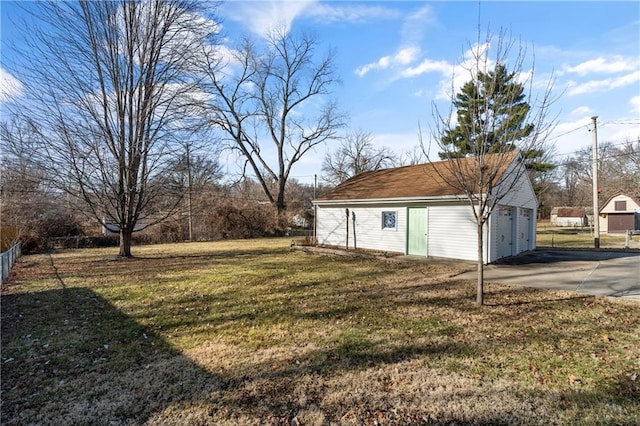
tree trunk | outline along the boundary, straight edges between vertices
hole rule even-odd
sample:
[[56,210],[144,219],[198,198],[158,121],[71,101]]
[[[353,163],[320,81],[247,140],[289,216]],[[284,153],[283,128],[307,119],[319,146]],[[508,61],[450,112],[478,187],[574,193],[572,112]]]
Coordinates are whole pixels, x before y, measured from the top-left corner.
[[286,208],[285,199],[284,186],[280,185],[278,193],[275,204],[276,210],[277,225],[283,235],[285,235],[288,224],[286,216]]
[[279,217],[284,214],[286,210],[285,197],[285,187],[286,182],[284,178],[280,177],[278,181],[278,191],[277,195],[276,202],[277,213]]
[[132,257],[131,252],[132,231],[126,227],[120,229],[119,248],[119,252],[118,257]]
[[477,280],[477,294],[476,301],[479,306],[483,305],[484,301],[483,286],[484,282],[484,278],[483,274],[484,270],[483,255],[483,224],[478,222],[477,227],[477,273],[478,271]]

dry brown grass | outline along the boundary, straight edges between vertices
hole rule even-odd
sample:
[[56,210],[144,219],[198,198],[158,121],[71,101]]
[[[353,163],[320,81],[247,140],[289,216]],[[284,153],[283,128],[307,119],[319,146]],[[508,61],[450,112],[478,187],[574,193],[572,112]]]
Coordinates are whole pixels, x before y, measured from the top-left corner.
[[[536,242],[538,247],[573,248],[594,248],[594,236],[592,232],[589,228],[575,227],[559,227],[553,226],[547,221],[538,223]],[[599,240],[600,247],[604,249],[624,249],[626,242],[626,236],[621,233],[611,234],[601,233]],[[634,249],[640,249],[640,235],[632,235],[629,240],[629,248]]]
[[605,299],[488,284],[486,307],[474,305],[474,282],[456,279],[452,265],[387,264],[370,260],[307,255],[288,251],[288,239],[140,247],[134,260],[115,260],[109,250],[71,251],[23,258],[2,295],[2,424],[200,424],[239,425],[290,424],[295,417],[300,424],[635,424],[640,416],[640,319],[638,304],[611,303]]

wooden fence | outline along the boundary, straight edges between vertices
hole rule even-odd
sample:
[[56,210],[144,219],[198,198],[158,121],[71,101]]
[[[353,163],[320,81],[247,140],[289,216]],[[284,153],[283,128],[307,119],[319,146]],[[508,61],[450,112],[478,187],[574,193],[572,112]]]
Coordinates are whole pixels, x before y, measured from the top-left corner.
[[1,272],[1,282],[4,283],[8,279],[11,269],[15,262],[21,255],[21,242],[19,242],[8,250],[0,254]]

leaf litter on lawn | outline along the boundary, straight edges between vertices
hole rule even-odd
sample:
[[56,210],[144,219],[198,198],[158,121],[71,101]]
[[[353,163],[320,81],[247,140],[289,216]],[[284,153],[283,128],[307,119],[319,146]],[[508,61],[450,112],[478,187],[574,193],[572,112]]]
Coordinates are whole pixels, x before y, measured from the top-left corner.
[[286,239],[141,247],[141,258],[120,262],[104,262],[113,255],[107,250],[55,252],[52,256],[29,256],[20,262],[11,285],[2,293],[2,423],[221,424],[322,424],[628,424],[638,417],[638,382],[640,346],[638,307],[567,293],[546,292],[487,283],[487,307],[475,306],[475,282],[455,279],[456,267],[449,264],[389,264],[375,261],[289,253]]

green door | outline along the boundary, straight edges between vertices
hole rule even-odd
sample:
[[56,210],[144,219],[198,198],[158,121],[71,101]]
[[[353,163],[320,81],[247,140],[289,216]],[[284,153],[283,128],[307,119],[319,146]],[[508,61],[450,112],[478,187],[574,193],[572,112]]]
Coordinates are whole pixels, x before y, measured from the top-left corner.
[[409,207],[408,210],[407,253],[411,255],[427,256],[427,207]]

